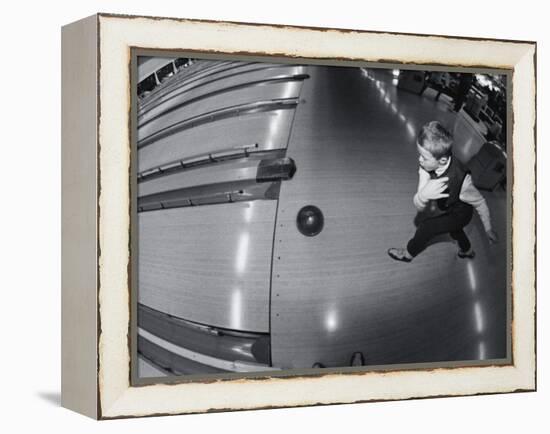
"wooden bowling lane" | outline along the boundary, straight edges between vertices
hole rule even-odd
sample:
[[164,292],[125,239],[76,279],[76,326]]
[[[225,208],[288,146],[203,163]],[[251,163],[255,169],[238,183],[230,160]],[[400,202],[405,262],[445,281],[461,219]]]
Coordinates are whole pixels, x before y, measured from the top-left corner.
[[269,150],[286,148],[289,136],[290,127],[294,114],[294,108],[253,113],[245,115],[236,116],[205,124],[181,131],[161,139],[153,145],[144,147],[139,151],[138,172],[143,172],[153,168],[184,159],[212,153],[233,151],[238,152],[247,146],[255,150]]
[[265,85],[275,81],[284,82],[288,82],[293,80],[297,81],[302,79],[300,72],[303,68],[294,66],[288,66],[284,68],[272,68],[258,65],[254,68],[247,68],[237,73],[225,74],[217,74],[204,82],[192,83],[186,86],[176,87],[172,93],[168,96],[164,97],[162,101],[150,108],[139,117],[139,123],[138,128],[167,112],[172,111],[181,106],[187,105],[193,102],[227,92],[233,89]]
[[253,154],[251,157],[227,161],[190,170],[177,171],[163,176],[154,177],[138,184],[138,197],[146,196],[161,192],[187,188],[204,185],[226,183],[237,181],[248,181],[255,182],[258,170],[258,165],[262,162],[260,154]]
[[[396,89],[388,73],[376,73],[371,80],[359,69],[345,68],[309,67],[306,71],[312,78],[304,83],[287,153],[296,163],[297,171],[292,181],[282,184],[276,226],[272,280],[271,337],[273,365],[285,368],[307,368],[318,362],[328,366],[347,366],[354,352],[362,351],[368,364],[383,364],[485,359],[504,356],[498,337],[506,334],[505,318],[499,313],[505,305],[505,257],[500,250],[487,247],[477,218],[468,229],[474,247],[481,246],[473,266],[456,257],[456,246],[444,237],[431,246],[410,264],[395,262],[386,255],[388,247],[403,247],[414,232],[415,211],[412,200],[417,184],[417,162],[415,139],[420,127],[427,121],[443,118],[452,123],[454,114],[429,99]],[[318,236],[304,237],[296,228],[296,214],[306,205],[316,205],[324,215],[324,228]],[[468,271],[472,266],[484,296],[473,298]]]
[[213,113],[222,109],[228,109],[232,107],[242,106],[260,101],[269,101],[283,99],[296,98],[300,91],[301,85],[301,81],[291,81],[284,83],[276,82],[257,87],[247,88],[238,88],[219,94],[215,94],[209,98],[197,100],[193,103],[179,107],[172,111],[167,112],[161,116],[139,128],[137,133],[138,137],[138,147],[148,144],[149,146],[159,138],[164,136],[163,133],[168,130],[175,128],[176,125],[181,124],[202,115]]
[[161,312],[198,323],[235,330],[261,332],[269,332],[269,287],[272,246],[276,201],[260,200],[255,201],[170,209],[146,212],[138,214],[139,236],[138,261],[138,302]]
[[162,84],[149,95],[141,101],[139,113],[141,115],[160,105],[187,90],[215,81],[224,81],[231,77],[261,70],[275,70],[289,65],[282,65],[263,63],[249,62],[222,62],[203,60],[197,60],[190,66],[181,70],[174,76]]

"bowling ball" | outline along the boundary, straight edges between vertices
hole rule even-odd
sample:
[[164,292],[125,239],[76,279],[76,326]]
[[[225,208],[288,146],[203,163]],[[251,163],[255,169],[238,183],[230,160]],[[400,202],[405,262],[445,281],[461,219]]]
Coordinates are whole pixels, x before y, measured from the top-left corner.
[[312,205],[308,205],[301,208],[297,215],[297,219],[296,222],[298,230],[305,236],[314,236],[318,234],[322,231],[324,224],[324,218],[322,213],[320,209]]

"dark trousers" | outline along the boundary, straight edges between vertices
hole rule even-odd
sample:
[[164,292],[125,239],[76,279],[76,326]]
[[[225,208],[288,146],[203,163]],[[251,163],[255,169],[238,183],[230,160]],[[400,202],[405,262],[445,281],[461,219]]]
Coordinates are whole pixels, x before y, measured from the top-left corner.
[[431,239],[442,234],[449,233],[451,237],[457,241],[459,246],[462,251],[469,251],[471,247],[470,241],[462,229],[472,220],[473,210],[471,206],[467,205],[450,211],[449,213],[434,217],[428,217],[421,220],[418,225],[415,235],[407,244],[407,249],[411,256],[416,256],[426,248]]

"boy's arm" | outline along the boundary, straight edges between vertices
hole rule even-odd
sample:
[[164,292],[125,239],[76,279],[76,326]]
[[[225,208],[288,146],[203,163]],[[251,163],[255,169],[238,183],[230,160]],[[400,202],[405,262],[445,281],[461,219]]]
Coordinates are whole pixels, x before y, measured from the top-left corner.
[[473,184],[470,174],[467,174],[464,179],[460,194],[460,200],[473,206],[476,210],[481,220],[486,232],[492,231],[490,212],[485,199]]
[[430,177],[429,173],[421,167],[419,167],[419,181],[417,191],[413,198],[413,202],[418,211],[423,211],[429,201],[421,196],[421,191],[427,183],[429,181]]

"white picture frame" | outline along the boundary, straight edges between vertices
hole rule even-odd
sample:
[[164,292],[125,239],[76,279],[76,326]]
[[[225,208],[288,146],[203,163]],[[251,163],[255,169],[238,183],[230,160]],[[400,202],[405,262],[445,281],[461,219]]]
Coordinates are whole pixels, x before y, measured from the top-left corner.
[[[325,404],[528,391],[536,390],[535,310],[536,306],[535,263],[536,224],[535,205],[536,43],[527,42],[325,29],[99,14],[63,27],[63,222],[62,405],[96,419]],[[495,366],[471,366],[317,374],[282,378],[272,377],[196,381],[174,384],[132,385],[130,372],[131,360],[130,330],[131,316],[131,204],[130,83],[131,48],[239,55],[272,56],[330,61],[356,61],[389,64],[498,68],[512,71],[512,108],[513,178],[512,195],[512,323],[512,355],[510,364]]]

